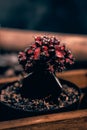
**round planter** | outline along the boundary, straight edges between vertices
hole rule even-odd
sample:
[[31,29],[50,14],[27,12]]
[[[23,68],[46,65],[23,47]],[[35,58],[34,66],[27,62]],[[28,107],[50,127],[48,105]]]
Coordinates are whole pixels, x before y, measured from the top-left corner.
[[[1,111],[0,115],[0,119],[1,121],[5,120],[9,120],[16,119],[23,117],[33,116],[37,115],[46,114],[58,112],[62,112],[67,111],[78,109],[79,105],[80,97],[81,93],[78,87],[74,84],[68,81],[61,79],[59,79],[64,88],[65,87],[63,86],[67,86],[67,88],[71,89],[70,90],[72,89],[71,95],[68,96],[70,97],[68,97],[67,92],[67,91],[66,87],[65,88],[66,89],[62,89],[61,93],[63,94],[60,94],[61,96],[62,101],[61,102],[60,104],[63,103],[63,99],[62,98],[65,98],[62,95],[65,94],[66,96],[66,98],[70,98],[72,98],[72,102],[69,103],[69,100],[67,101],[66,102],[63,106],[59,107],[57,103],[56,106],[57,107],[50,108],[49,106],[49,109],[38,109],[38,105],[37,107],[37,111],[36,109],[30,109],[26,110],[8,103],[6,102],[2,102],[4,101],[0,100],[0,111]],[[11,82],[13,83],[7,84],[1,88],[3,89],[1,90],[0,91],[1,94],[1,91],[8,88],[8,86],[12,86],[15,82]],[[76,96],[77,98],[73,100],[73,98],[71,97],[73,97],[75,93],[73,93],[74,89],[76,92]],[[41,101],[40,99],[37,100]],[[52,105],[55,106],[55,105],[56,104]],[[58,102],[60,102],[59,100]]]

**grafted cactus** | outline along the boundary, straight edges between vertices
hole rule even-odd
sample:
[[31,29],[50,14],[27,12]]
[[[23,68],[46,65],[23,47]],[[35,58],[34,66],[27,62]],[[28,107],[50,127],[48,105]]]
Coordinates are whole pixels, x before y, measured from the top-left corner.
[[72,64],[74,63],[74,59],[72,53],[71,55],[71,51],[67,49],[65,45],[61,44],[59,40],[58,41],[55,37],[41,36],[37,36],[39,37],[35,37],[35,42],[32,44],[22,52],[19,52],[18,58],[19,62],[23,67],[25,71],[25,72],[29,73],[34,71],[37,70],[47,70],[53,73],[58,72],[60,72],[64,70],[67,66]]

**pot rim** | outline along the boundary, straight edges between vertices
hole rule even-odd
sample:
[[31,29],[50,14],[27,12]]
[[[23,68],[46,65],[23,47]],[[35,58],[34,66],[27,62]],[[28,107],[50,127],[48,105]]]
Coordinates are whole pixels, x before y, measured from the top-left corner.
[[[69,104],[65,106],[64,107],[58,108],[52,110],[52,109],[51,110],[50,109],[49,110],[47,109],[46,110],[41,110],[41,111],[39,111],[37,110],[37,111],[36,110],[34,111],[34,110],[25,110],[20,108],[17,108],[9,104],[5,104],[4,102],[0,101],[1,104],[7,107],[9,107],[11,109],[12,108],[13,110],[15,110],[15,111],[20,111],[20,112],[27,112],[27,113],[38,113],[39,114],[39,113],[46,113],[46,112],[55,112],[55,111],[61,111],[62,109],[65,109],[73,105],[80,102],[80,97],[81,97],[81,89],[79,87],[73,83],[67,80],[65,80],[61,78],[58,78],[60,81],[62,85],[63,82],[65,82],[65,84],[70,84],[71,86],[68,87],[71,87],[72,86],[72,88],[75,88],[78,91],[78,96],[79,96],[78,100],[75,101],[75,102],[72,103],[72,104]],[[10,85],[12,84],[19,81],[19,80],[16,80],[16,81],[10,83],[8,83],[1,87],[0,91],[4,88],[4,89],[7,88],[8,84]],[[20,81],[21,81],[21,80]]]

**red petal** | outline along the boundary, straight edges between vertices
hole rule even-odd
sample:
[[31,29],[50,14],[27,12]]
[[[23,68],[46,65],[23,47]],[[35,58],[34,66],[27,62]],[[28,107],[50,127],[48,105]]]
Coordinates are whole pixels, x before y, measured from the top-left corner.
[[54,72],[54,70],[53,65],[50,65],[48,69],[49,71]]
[[61,45],[61,50],[65,50],[65,45],[63,45],[62,47]]
[[25,56],[25,53],[23,52],[19,52],[18,58],[21,58]]
[[31,50],[27,50],[27,54],[32,54],[34,52]]
[[34,52],[34,58],[35,60],[39,58],[40,54],[40,48],[36,48]]
[[64,56],[62,52],[58,51],[56,51],[56,56],[60,58],[63,58]]
[[49,55],[48,51],[45,51],[45,54],[48,58],[49,56]]
[[42,45],[42,41],[36,40],[36,44],[41,46]]
[[65,59],[67,64],[68,63],[70,62],[70,59],[68,58]]
[[48,49],[48,47],[46,46],[42,46],[42,50],[45,51],[49,50]]
[[73,58],[73,55],[71,54],[70,53],[68,57],[71,59]]
[[32,44],[31,48],[32,46],[32,48],[36,48],[36,44]]
[[71,60],[67,58],[66,59],[66,63],[72,64],[75,63]]
[[71,59],[70,62],[71,65],[74,64],[74,63]]
[[59,45],[55,45],[55,49],[57,50],[61,50],[61,47]]
[[41,41],[41,37],[37,37],[36,36],[35,41]]

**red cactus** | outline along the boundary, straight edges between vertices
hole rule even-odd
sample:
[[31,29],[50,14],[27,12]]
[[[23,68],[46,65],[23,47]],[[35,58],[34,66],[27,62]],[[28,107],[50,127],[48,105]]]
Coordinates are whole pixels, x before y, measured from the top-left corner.
[[65,45],[61,45],[59,40],[58,40],[54,37],[40,36],[42,37],[38,36],[40,37],[35,37],[35,43],[34,43],[26,49],[25,50],[24,52],[20,52],[18,56],[19,63],[23,66],[24,70],[28,73],[34,71],[36,70],[34,69],[40,69],[44,68],[42,69],[50,71],[54,73],[57,72],[55,71],[59,72],[63,71],[67,66],[68,65],[70,65],[74,63],[74,59],[72,53],[71,55],[71,51],[66,48]]

